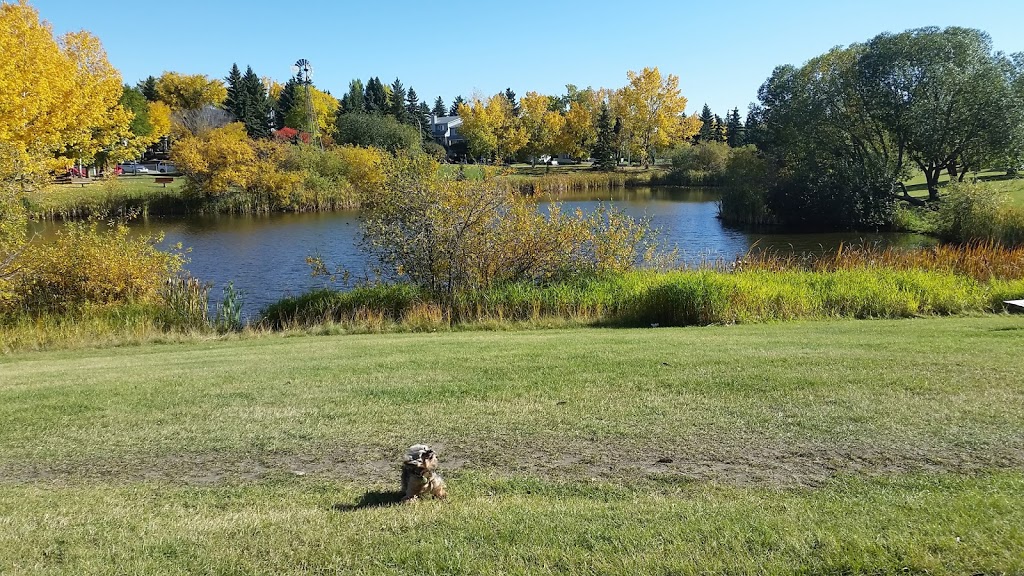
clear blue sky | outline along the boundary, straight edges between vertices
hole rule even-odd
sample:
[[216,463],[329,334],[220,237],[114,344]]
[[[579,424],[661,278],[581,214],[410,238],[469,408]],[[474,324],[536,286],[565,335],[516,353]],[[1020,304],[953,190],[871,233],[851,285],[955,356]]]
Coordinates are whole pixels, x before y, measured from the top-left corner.
[[85,28],[98,36],[127,83],[168,70],[225,77],[232,63],[251,65],[257,74],[285,81],[292,63],[302,57],[314,63],[314,83],[340,97],[351,79],[378,76],[388,84],[397,76],[429,104],[440,94],[448,105],[456,95],[493,94],[510,86],[519,96],[530,90],[548,94],[563,94],[565,85],[617,88],[626,84],[626,70],[652,66],[679,76],[683,94],[689,99],[688,112],[698,111],[705,101],[720,115],[737,105],[743,111],[776,65],[801,63],[833,47],[866,40],[878,33],[927,26],[956,25],[983,29],[992,36],[995,48],[1009,53],[1024,51],[1024,0],[817,0],[590,2],[525,1],[492,3],[427,2],[267,1],[184,0],[150,3],[104,0],[29,0],[58,33]]

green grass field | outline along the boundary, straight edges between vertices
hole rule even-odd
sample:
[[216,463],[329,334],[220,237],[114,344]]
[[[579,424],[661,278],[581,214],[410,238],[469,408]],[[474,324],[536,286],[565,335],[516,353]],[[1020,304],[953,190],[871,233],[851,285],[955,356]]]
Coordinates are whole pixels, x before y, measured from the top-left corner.
[[[980,181],[985,182],[986,187],[1007,194],[1011,202],[1024,208],[1024,178],[1008,178],[1005,171],[984,171],[977,173],[970,173]],[[919,174],[905,183],[912,196],[927,196],[927,185],[923,174]],[[944,173],[940,178],[940,186],[949,182],[949,175]]]
[[[604,329],[282,338],[17,354],[0,359],[0,574],[229,573],[349,574],[726,573],[1010,574],[1024,571],[1024,373],[1019,359],[1024,320],[1019,315],[891,321],[843,321],[677,329]],[[401,451],[413,442],[431,442],[439,451],[452,494],[449,501],[390,507]]]

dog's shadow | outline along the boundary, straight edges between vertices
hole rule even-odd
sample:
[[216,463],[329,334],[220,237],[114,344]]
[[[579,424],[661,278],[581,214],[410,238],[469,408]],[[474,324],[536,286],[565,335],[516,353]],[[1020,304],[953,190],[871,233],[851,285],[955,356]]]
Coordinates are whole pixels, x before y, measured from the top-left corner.
[[339,512],[345,512],[369,508],[374,508],[392,506],[400,503],[404,494],[400,491],[369,491],[363,495],[359,501],[355,504],[341,503],[337,503],[332,506],[332,509]]

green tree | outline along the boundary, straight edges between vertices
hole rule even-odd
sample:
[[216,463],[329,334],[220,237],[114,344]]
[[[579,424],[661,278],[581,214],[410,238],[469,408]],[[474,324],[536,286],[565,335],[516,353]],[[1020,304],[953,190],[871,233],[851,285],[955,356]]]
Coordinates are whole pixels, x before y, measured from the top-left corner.
[[510,87],[505,89],[504,95],[509,102],[511,106],[512,114],[515,116],[519,116],[520,112],[520,106],[517,100],[516,94]]
[[595,160],[595,168],[608,171],[615,170],[617,164],[616,153],[615,135],[613,129],[611,114],[607,103],[602,102],[600,112],[597,121],[597,137],[596,142],[591,154]]
[[352,79],[349,84],[349,91],[341,98],[341,113],[360,113],[365,112],[365,89],[361,79]]
[[712,112],[709,106],[705,103],[699,116],[701,123],[701,127],[696,139],[698,142],[711,141],[715,140],[715,116]]
[[434,116],[439,117],[446,116],[447,109],[441,96],[438,96],[435,100],[431,112]]
[[993,53],[990,37],[982,31],[956,27],[942,29],[931,27],[911,30],[897,34],[882,33],[867,43],[857,63],[860,86],[867,96],[866,111],[879,125],[884,126],[895,144],[924,173],[931,199],[937,199],[939,177],[945,169],[953,179],[968,169],[979,169],[988,161],[1003,154],[1011,146],[1015,120],[1009,61],[1001,53]]
[[340,114],[336,120],[337,125],[336,140],[339,144],[348,144],[358,146],[370,146],[387,150],[394,152],[400,150],[419,150],[421,139],[417,128],[404,124],[399,123],[393,116],[385,115],[360,113]]
[[738,108],[734,108],[727,116],[726,125],[727,142],[730,147],[741,147],[746,143],[744,126],[740,116]]
[[280,94],[274,103],[273,108],[274,128],[279,130],[285,127],[286,123],[286,118],[294,105],[298,83],[297,79],[293,77],[288,80],[283,87]]
[[150,121],[148,103],[141,90],[125,85],[120,100],[121,106],[133,113],[133,117],[129,127],[132,134],[138,137],[147,137],[151,135],[153,131],[153,127]]
[[253,138],[266,138],[270,136],[271,120],[271,103],[266,88],[261,80],[254,72],[251,67],[247,67],[246,73],[242,76],[237,93],[242,104],[240,109],[242,116],[238,119],[243,122],[249,136]]
[[453,102],[449,111],[449,116],[458,116],[458,110],[460,106],[466,103],[464,99],[461,95],[458,95]]
[[225,81],[227,96],[223,104],[223,108],[232,114],[236,120],[244,122],[246,102],[246,94],[241,90],[242,74],[236,62],[234,63]]
[[136,87],[143,95],[147,101],[154,102],[158,100],[156,89],[157,79],[151,75],[145,79],[137,83]]
[[382,114],[388,112],[388,95],[384,86],[378,77],[373,77],[367,81],[364,99],[364,110],[368,113]]
[[395,117],[401,123],[409,123],[410,119],[405,108],[406,104],[406,90],[398,77],[394,81],[391,85],[391,92],[389,102],[388,113]]

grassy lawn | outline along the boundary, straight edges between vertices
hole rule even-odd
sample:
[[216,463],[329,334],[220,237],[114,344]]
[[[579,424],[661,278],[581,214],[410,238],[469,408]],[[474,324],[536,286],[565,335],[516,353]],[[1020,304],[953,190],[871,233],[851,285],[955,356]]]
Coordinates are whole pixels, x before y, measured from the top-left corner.
[[[0,363],[0,573],[346,573],[387,574],[645,573],[1019,573],[1024,567],[1024,370],[1020,365],[1021,317],[992,316],[976,318],[828,322],[654,330],[574,330],[279,338],[8,355]],[[437,447],[452,492],[449,501],[389,507],[402,449],[421,440]]]
[[28,195],[29,211],[38,216],[80,212],[115,211],[125,206],[132,207],[154,203],[176,203],[180,198],[185,179],[179,176],[174,177],[174,181],[165,185],[156,183],[154,179],[165,175],[153,173],[148,175],[121,176],[111,180],[97,180],[83,187],[76,184],[54,184]]
[[[1008,178],[1005,171],[985,171],[973,174],[980,181],[985,182],[988,188],[1007,193],[1012,203],[1024,208],[1024,178]],[[904,183],[913,196],[927,197],[927,186],[923,173],[918,175]],[[940,178],[940,186],[949,182],[949,176],[944,173]]]

